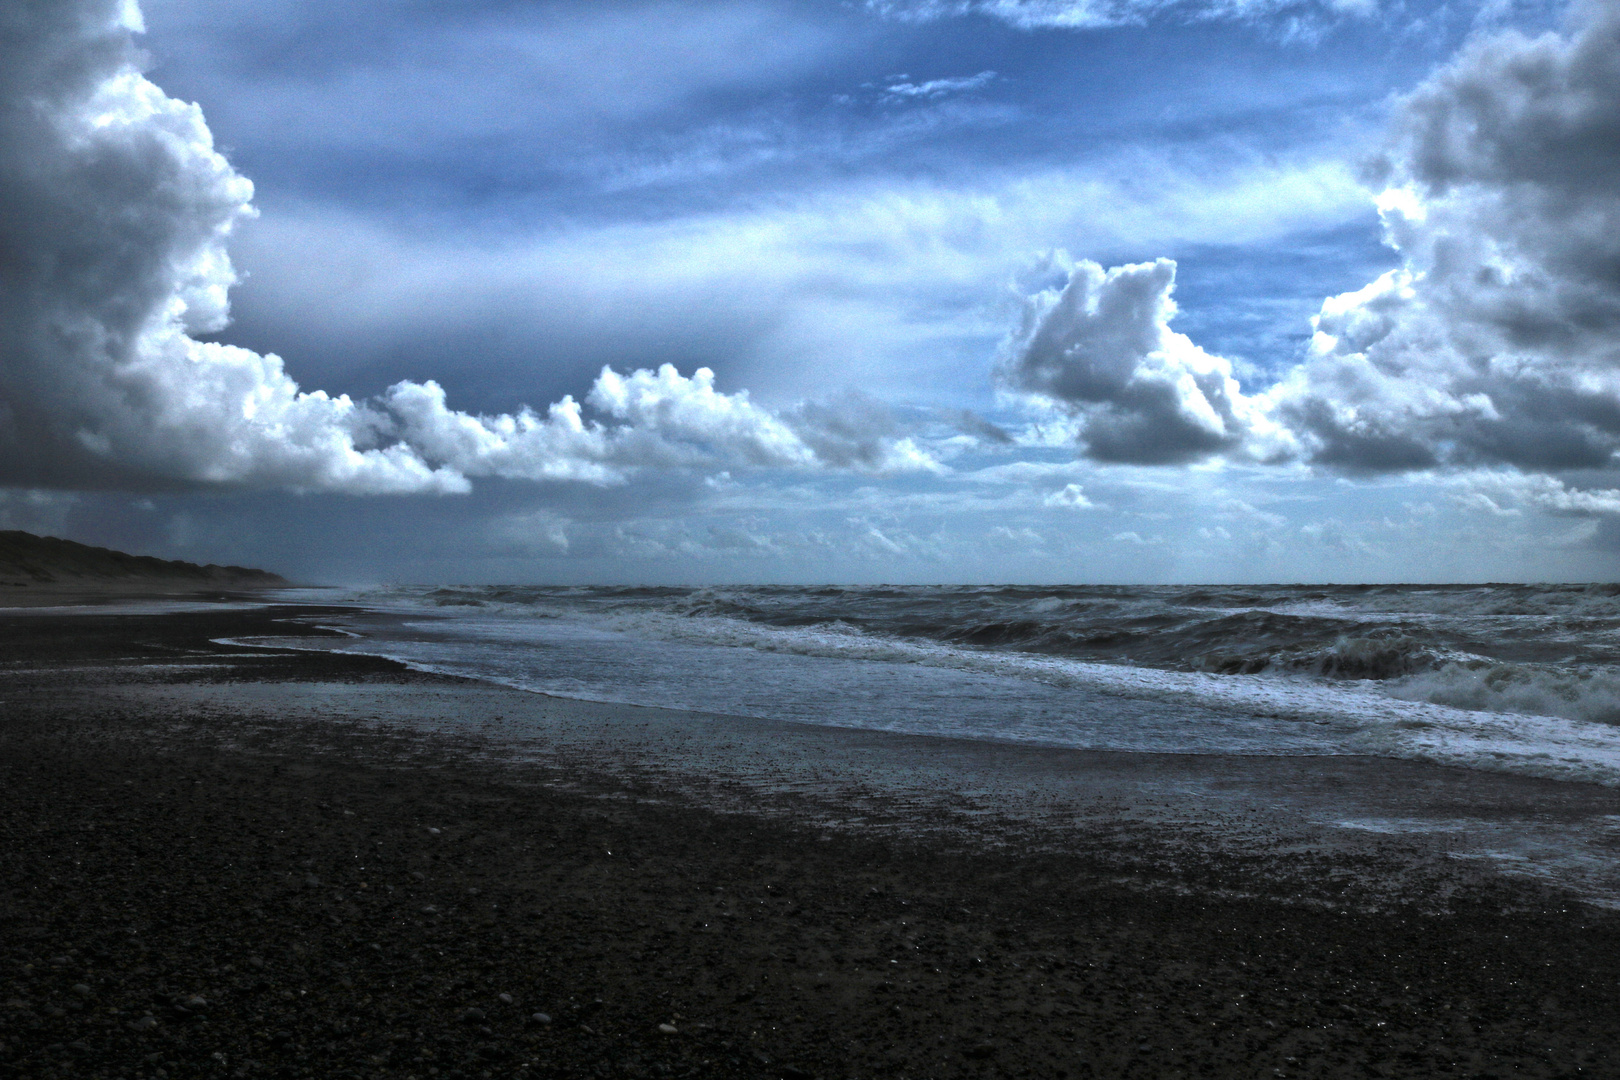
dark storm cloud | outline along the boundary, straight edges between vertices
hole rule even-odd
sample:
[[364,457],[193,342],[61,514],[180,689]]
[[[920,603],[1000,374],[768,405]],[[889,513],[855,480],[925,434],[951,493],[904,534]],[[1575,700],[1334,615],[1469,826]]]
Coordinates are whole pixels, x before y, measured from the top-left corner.
[[1405,265],[1362,290],[1327,301],[1317,319],[1314,354],[1274,395],[1281,416],[1297,428],[1315,460],[1372,471],[1449,465],[1511,465],[1532,471],[1602,466],[1620,447],[1620,4],[1587,5],[1570,36],[1496,33],[1476,41],[1399,106],[1391,149],[1374,168],[1389,189],[1382,201],[1389,241],[1401,251]]
[[[64,3],[27,0],[7,7],[0,28],[0,247],[0,455],[6,478],[64,484],[130,480],[144,463],[111,451],[137,413],[161,428],[148,460],[151,467],[184,455],[190,437],[187,402],[168,409],[163,379],[139,348],[154,318],[171,324],[175,334],[218,329],[225,320],[223,287],[232,278],[222,239],[247,211],[252,188],[214,152],[197,110],[164,97],[136,74],[127,7],[110,0]],[[199,395],[223,389],[218,382],[194,387]],[[221,369],[220,383],[237,372]]]
[[1175,265],[1166,260],[1109,270],[1082,262],[1062,292],[1035,297],[1001,371],[1007,386],[1056,403],[1077,415],[1086,452],[1101,460],[1162,464],[1219,454],[1268,459],[1295,458],[1350,472],[1379,473],[1447,468],[1514,468],[1534,473],[1603,468],[1620,448],[1620,3],[1609,0],[1579,9],[1572,32],[1528,37],[1514,30],[1483,35],[1397,104],[1387,150],[1369,169],[1386,188],[1378,200],[1388,242],[1403,262],[1361,289],[1327,299],[1315,317],[1308,356],[1262,393],[1243,393],[1229,364],[1168,329]]

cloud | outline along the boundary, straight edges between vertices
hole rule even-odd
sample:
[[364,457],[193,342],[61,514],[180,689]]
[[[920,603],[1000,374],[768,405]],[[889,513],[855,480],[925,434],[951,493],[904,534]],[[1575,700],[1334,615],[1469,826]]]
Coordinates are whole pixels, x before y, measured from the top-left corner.
[[863,554],[894,555],[910,555],[917,542],[917,538],[901,534],[897,539],[866,520],[850,519],[847,524],[856,532],[853,538],[853,550]]
[[1045,290],[1027,301],[1021,326],[1014,334],[997,373],[1004,385],[1052,403],[1083,418],[1082,438],[1090,457],[1105,461],[1167,465],[1234,450],[1271,431],[1271,424],[1257,404],[1243,395],[1227,359],[1210,354],[1168,326],[1177,309],[1171,298],[1177,264],[1162,260],[1107,269],[1087,260],[1076,265],[1062,289]]
[[1389,150],[1377,166],[1387,187],[1379,202],[1389,243],[1400,251],[1404,265],[1355,292],[1328,299],[1316,319],[1312,353],[1271,396],[1278,416],[1299,432],[1313,461],[1373,472],[1446,466],[1508,465],[1536,472],[1607,466],[1620,446],[1620,8],[1608,3],[1584,8],[1575,33],[1531,38],[1512,31],[1479,38],[1399,105]]
[[994,80],[997,76],[996,72],[987,70],[971,76],[935,79],[918,83],[908,82],[908,76],[895,76],[897,80],[884,87],[883,96],[896,101],[912,99],[934,100],[977,89]]
[[[606,223],[559,221],[501,236],[445,235],[369,219],[322,204],[282,205],[247,228],[234,247],[252,274],[238,332],[355,379],[433,374],[451,388],[476,368],[484,408],[502,406],[542,379],[548,402],[586,383],[605,364],[704,366],[754,391],[756,402],[782,403],[851,386],[883,399],[914,400],[921,389],[955,406],[976,404],[983,394],[982,359],[1004,327],[1003,284],[1035,250],[1079,234],[1109,250],[1154,250],[1173,243],[1264,245],[1277,237],[1371,217],[1364,190],[1342,165],[1317,161],[1224,163],[1176,160],[1142,151],[1070,168],[980,174],[956,186],[935,181],[852,178],[802,193],[739,202],[701,212]],[[1134,186],[1123,178],[1149,173],[1156,183]],[[941,358],[955,355],[955,371],[941,373]]]
[[571,544],[569,533],[570,521],[546,509],[504,514],[489,523],[487,541],[498,550],[511,552],[528,558],[568,554]]
[[1300,25],[1336,16],[1366,16],[1378,10],[1377,0],[1150,0],[867,0],[867,8],[885,17],[920,22],[973,15],[998,19],[1022,30],[1051,29],[1081,30],[1143,24],[1155,19],[1190,21],[1254,19],[1283,16]]
[[656,371],[638,370],[626,376],[604,367],[585,400],[616,423],[611,426],[584,420],[581,407],[570,396],[551,406],[544,417],[527,410],[514,415],[476,417],[450,409],[438,384],[399,383],[382,398],[405,442],[431,461],[444,463],[462,475],[613,483],[637,467],[713,467],[716,463],[767,468],[862,467],[874,470],[936,469],[940,466],[906,438],[889,438],[896,426],[885,410],[870,402],[866,431],[855,430],[834,406],[803,405],[794,414],[782,416],[753,404],[746,390],[727,395],[714,389],[714,372],[703,367],[687,378],[667,363]]
[[738,394],[719,393],[706,367],[685,378],[670,365],[623,375],[604,367],[586,399],[603,417],[588,421],[572,396],[537,411],[475,415],[451,409],[436,382],[398,382],[375,401],[300,389],[278,356],[197,338],[224,328],[235,274],[225,245],[240,222],[252,216],[252,187],[216,150],[200,109],[169,97],[140,73],[131,35],[140,26],[138,8],[119,0],[29,1],[0,30],[0,338],[0,482],[64,487],[233,486],[355,493],[462,492],[479,476],[614,483],[638,468],[710,465],[810,468],[831,464],[879,469],[938,467],[913,442],[879,436],[823,458],[816,447],[849,444],[848,433],[807,412],[792,423]]
[[980,444],[995,446],[1007,446],[1013,444],[1013,437],[1002,427],[969,410],[957,410],[940,415],[941,419],[956,431]]
[[1092,508],[1095,504],[1083,493],[1081,485],[1074,483],[1069,483],[1061,489],[1046,496],[1043,504],[1047,507],[1064,507],[1074,509]]
[[1590,517],[1620,517],[1620,489],[1577,488],[1556,477],[1499,470],[1464,473],[1447,479],[1458,490],[1454,498],[1459,505],[1499,515],[1514,515],[1520,513],[1519,507],[1528,507],[1559,516]]
[[[1068,413],[1088,456],[1104,461],[1172,464],[1216,456],[1274,462],[1296,460],[1356,474],[1507,467],[1536,475],[1613,466],[1620,438],[1620,3],[1584,7],[1574,33],[1530,38],[1513,30],[1481,36],[1396,106],[1388,148],[1371,170],[1386,186],[1377,201],[1387,240],[1403,263],[1356,290],[1326,299],[1312,321],[1313,337],[1305,357],[1273,385],[1255,393],[1240,386],[1231,363],[1169,329],[1176,264],[1168,260],[1116,267],[1079,262],[1063,286],[1030,297],[998,370],[1004,386]],[[1602,498],[1544,492],[1529,502],[1551,511],[1597,510]]]
[[71,493],[31,490],[0,490],[0,529],[7,530],[19,529],[39,534],[62,535],[70,515],[79,503],[78,495]]
[[[408,0],[373,0],[317,7],[280,0],[220,7],[168,3],[154,6],[154,22],[166,63],[196,69],[220,129],[250,132],[253,144],[308,150],[313,143],[340,161],[362,146],[368,160],[396,162],[445,152],[445,165],[471,145],[494,139],[541,143],[567,157],[591,156],[595,149],[678,123],[715,96],[740,94],[825,67],[842,43],[834,27],[800,17],[790,5],[752,0],[635,0],[604,4],[508,3],[423,4]],[[211,58],[228,55],[228,62],[212,68]]]

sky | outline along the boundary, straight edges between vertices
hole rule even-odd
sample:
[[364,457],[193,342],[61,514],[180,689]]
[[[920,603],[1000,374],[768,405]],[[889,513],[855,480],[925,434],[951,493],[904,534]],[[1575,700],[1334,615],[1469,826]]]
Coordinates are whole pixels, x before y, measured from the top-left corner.
[[0,19],[0,525],[170,557],[266,566],[305,582],[818,583],[1615,580],[1620,564],[1620,0],[1565,4],[1376,0],[721,0],[686,2],[14,0]]

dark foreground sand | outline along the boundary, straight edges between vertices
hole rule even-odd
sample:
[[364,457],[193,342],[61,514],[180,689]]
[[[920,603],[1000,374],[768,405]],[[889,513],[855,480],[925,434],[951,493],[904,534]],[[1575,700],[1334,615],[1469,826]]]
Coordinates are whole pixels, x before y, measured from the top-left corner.
[[486,714],[525,695],[409,673],[384,660],[216,647],[209,638],[288,632],[273,609],[161,615],[0,615],[0,1077],[921,1077],[1620,1076],[1620,918],[1529,884],[1398,865],[1402,851],[1239,847],[1109,827],[1106,813],[1041,832],[972,811],[930,821],[921,805],[863,806],[839,824],[828,793],[728,782],[726,749],[695,727],[711,786],[681,783],[580,738],[578,729],[635,711],[556,704],[574,731],[571,752],[503,762],[474,734],[436,735],[392,717],[475,699]]

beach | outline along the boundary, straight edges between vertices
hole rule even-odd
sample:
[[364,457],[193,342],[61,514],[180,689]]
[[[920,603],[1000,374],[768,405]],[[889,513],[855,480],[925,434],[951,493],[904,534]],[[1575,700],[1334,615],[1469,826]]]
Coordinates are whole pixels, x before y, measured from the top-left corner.
[[1454,834],[1323,828],[1300,808],[1328,796],[1381,814],[1600,818],[1612,789],[1380,759],[1138,754],[984,742],[573,700],[420,671],[370,655],[215,644],[220,640],[336,634],[317,627],[354,613],[239,602],[198,610],[0,612],[5,661],[0,711],[0,1076],[31,1077],[911,1077],[1620,1076],[1612,1020],[1620,1011],[1620,917],[1565,888],[1464,857]]

